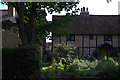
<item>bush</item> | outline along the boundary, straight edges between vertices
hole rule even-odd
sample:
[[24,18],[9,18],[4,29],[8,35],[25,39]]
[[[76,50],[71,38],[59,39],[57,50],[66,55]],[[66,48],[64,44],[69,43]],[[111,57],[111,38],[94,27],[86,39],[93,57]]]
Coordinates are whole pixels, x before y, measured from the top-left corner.
[[118,49],[114,49],[113,52],[112,56],[114,57],[118,57],[120,53],[120,51]]
[[92,62],[92,61],[96,61],[95,60],[94,56],[90,56],[86,59]]
[[81,69],[89,69],[87,68],[92,69],[94,69],[96,67],[97,63],[97,61],[93,61],[91,62],[87,60],[84,60],[80,59],[81,63],[80,61],[80,65]]
[[78,57],[78,51],[77,47],[73,46],[69,44],[68,45],[62,44],[58,44],[54,54],[53,53],[53,57],[55,57],[58,63],[61,59],[62,58],[64,58],[66,62],[64,63],[70,64],[71,62],[71,58],[72,60],[77,57]]
[[64,67],[65,67],[61,62],[57,63],[55,59],[56,58],[54,58],[51,65],[47,67],[44,67],[43,66],[42,71],[55,72],[64,71]]
[[117,66],[115,61],[111,58],[107,59],[109,60],[101,60],[96,67],[96,71],[97,69],[99,71],[99,75],[103,77],[116,77],[117,70]]
[[93,61],[91,62],[87,60],[84,60],[80,59],[80,60],[76,58],[72,61],[74,62],[69,65],[68,66],[68,70],[66,71],[80,71],[82,69],[94,69],[96,67],[97,63],[97,61]]
[[2,64],[3,62],[2,67],[2,73],[3,73],[2,77],[5,78],[20,78],[22,77],[27,78],[35,72],[39,70],[40,68],[39,69],[40,61],[40,54],[38,52],[36,47],[30,47],[26,46],[28,47],[14,48],[3,48],[2,51]]
[[92,54],[97,60],[98,58],[99,57],[101,53],[100,53],[99,49],[95,49]]
[[74,62],[69,65],[68,66],[67,71],[75,71],[80,70],[80,63],[79,59],[76,58],[72,61]]
[[120,73],[120,64],[119,62],[118,69],[118,73]]

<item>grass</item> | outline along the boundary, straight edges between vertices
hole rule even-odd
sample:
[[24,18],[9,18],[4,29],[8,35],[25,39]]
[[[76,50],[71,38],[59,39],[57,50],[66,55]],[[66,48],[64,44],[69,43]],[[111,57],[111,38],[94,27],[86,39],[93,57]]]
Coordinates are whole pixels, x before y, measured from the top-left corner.
[[[98,71],[90,69],[82,69],[78,71],[70,72],[66,71],[58,72],[49,71],[51,72],[46,72],[46,69],[48,69],[48,67],[42,67],[43,73],[44,78],[46,76],[48,76],[50,78],[64,78],[68,77],[66,78],[73,77],[77,78],[82,77],[97,77],[98,73]],[[45,71],[45,72],[44,73],[44,71]]]

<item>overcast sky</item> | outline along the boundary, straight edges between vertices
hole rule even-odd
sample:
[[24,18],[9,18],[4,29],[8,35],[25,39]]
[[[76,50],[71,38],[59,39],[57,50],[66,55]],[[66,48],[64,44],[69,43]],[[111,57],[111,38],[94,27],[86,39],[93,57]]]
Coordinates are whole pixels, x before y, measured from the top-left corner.
[[[80,8],[84,6],[84,7],[88,7],[89,9],[90,14],[103,15],[117,15],[118,13],[118,1],[120,1],[120,0],[112,0],[112,2],[108,3],[107,4],[106,0],[80,0],[80,4],[77,6],[80,7]],[[0,9],[7,9],[7,6],[6,5],[2,5],[0,2]],[[1,3],[1,0],[0,1]]]
[[[78,7],[81,8],[84,6],[84,7],[88,7],[88,12],[89,10],[90,15],[118,15],[118,3],[120,0],[113,0],[109,3],[106,2],[106,0],[80,0],[80,5],[79,3]],[[49,15],[51,14],[48,14],[47,19],[51,21],[52,20],[52,16]],[[62,14],[63,16],[65,14],[64,10],[60,15]],[[54,15],[59,15],[55,13],[54,13]]]

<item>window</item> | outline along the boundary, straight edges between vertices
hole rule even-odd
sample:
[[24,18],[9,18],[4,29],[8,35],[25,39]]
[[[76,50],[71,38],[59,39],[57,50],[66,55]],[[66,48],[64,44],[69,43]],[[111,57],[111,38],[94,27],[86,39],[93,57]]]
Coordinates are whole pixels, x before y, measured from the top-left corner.
[[69,35],[67,36],[66,37],[66,41],[75,41],[75,35]]
[[104,35],[104,41],[112,41],[112,36],[110,35]]
[[90,35],[89,38],[89,40],[93,40],[93,35]]

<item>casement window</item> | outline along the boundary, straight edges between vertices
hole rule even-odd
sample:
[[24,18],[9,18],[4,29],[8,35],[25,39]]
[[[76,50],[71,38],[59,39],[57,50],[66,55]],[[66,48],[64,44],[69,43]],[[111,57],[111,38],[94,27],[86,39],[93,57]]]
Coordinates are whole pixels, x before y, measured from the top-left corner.
[[93,40],[93,35],[90,35],[89,38],[89,40]]
[[104,35],[104,41],[112,41],[112,35]]
[[66,37],[66,41],[75,41],[75,35],[69,35],[67,36]]

